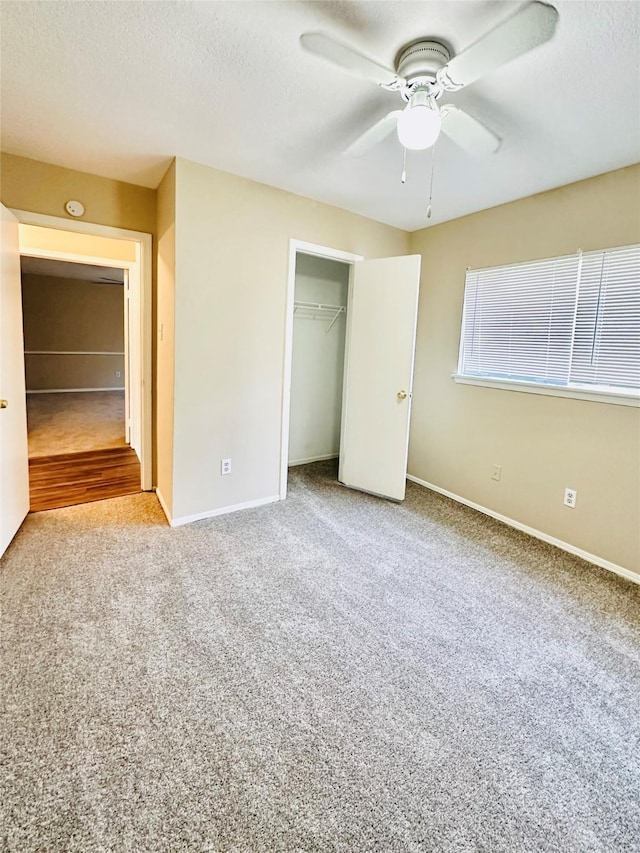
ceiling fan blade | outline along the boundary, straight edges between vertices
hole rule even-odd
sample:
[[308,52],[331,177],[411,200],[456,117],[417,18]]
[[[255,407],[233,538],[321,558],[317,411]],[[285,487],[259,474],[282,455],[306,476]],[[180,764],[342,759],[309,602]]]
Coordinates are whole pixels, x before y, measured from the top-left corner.
[[347,148],[345,153],[349,155],[358,156],[365,154],[390,134],[396,127],[398,119],[402,112],[401,110],[393,110],[366,131],[359,137]]
[[474,156],[484,156],[496,152],[501,144],[501,140],[483,124],[465,112],[448,103],[441,108],[442,124],[442,131],[457,145]]
[[440,82],[448,89],[454,90],[470,84],[486,74],[498,68],[550,39],[554,34],[558,19],[558,12],[554,7],[535,0],[523,7],[452,59],[439,76]]
[[374,82],[381,86],[391,86],[400,81],[396,73],[361,54],[350,47],[321,33],[305,33],[300,38],[300,43],[305,50],[326,60],[344,69],[357,76]]

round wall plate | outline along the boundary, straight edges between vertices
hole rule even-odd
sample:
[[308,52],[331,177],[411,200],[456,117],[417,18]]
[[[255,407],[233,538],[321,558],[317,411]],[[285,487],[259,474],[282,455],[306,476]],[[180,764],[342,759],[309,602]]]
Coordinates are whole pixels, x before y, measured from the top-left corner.
[[71,200],[66,203],[65,208],[68,214],[75,217],[79,217],[83,215],[85,211],[85,209],[82,203],[76,200]]

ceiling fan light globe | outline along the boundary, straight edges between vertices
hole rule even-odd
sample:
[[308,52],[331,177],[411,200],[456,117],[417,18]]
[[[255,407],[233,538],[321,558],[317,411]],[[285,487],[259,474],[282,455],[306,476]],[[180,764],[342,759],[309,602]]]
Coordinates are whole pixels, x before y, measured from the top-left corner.
[[414,105],[409,104],[403,111],[397,122],[397,132],[400,143],[406,148],[412,150],[423,150],[432,146],[438,138],[441,127],[441,117],[437,108],[422,104]]

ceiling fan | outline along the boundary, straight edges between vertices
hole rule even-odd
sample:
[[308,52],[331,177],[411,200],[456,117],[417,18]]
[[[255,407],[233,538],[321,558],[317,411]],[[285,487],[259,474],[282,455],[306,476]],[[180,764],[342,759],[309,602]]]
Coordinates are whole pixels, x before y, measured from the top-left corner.
[[520,9],[453,58],[445,45],[433,38],[426,37],[404,46],[399,52],[395,70],[389,69],[348,46],[322,33],[304,33],[299,40],[303,48],[359,77],[373,81],[386,90],[399,93],[406,105],[403,109],[393,110],[361,135],[346,151],[351,154],[364,154],[396,129],[400,143],[407,149],[420,150],[433,146],[441,130],[454,142],[469,153],[480,156],[498,151],[501,140],[481,122],[452,104],[437,104],[445,92],[457,91],[550,39],[556,28],[558,13],[554,7],[535,0]]

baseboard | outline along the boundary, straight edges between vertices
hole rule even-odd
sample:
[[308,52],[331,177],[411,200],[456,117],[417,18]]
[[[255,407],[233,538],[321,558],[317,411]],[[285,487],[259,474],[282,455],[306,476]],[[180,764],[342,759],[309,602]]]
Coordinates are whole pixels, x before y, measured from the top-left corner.
[[545,542],[555,546],[584,560],[621,576],[635,583],[640,584],[640,575],[632,571],[591,553],[585,551],[577,547],[494,511],[428,482],[408,474],[407,479],[493,518],[507,525]]
[[176,527],[188,524],[193,522],[210,518],[260,506],[275,502],[280,500],[279,494],[268,497],[232,505],[187,516],[175,518],[171,518],[161,497],[159,499],[171,527]]
[[35,394],[66,393],[94,392],[107,391],[120,391],[124,392],[125,389],[122,385],[117,387],[107,387],[85,388],[75,388],[53,389],[26,390],[26,395]]
[[315,456],[307,458],[290,461],[288,463],[288,467],[294,467],[300,465],[307,464],[319,461],[335,459],[339,458],[339,454],[335,453],[333,454]]

